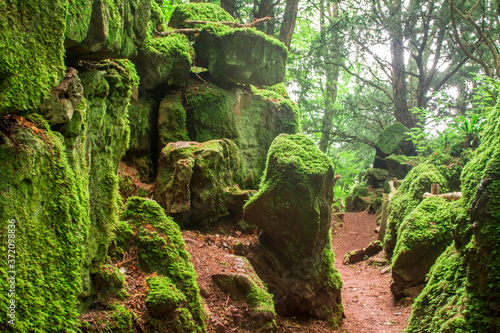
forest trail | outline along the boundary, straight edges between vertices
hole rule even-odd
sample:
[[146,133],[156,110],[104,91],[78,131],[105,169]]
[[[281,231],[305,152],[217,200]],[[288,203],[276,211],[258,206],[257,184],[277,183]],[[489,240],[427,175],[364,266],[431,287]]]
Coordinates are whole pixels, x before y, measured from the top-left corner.
[[389,333],[402,332],[410,315],[410,305],[402,303],[395,304],[390,289],[390,272],[382,274],[388,266],[383,253],[354,265],[344,265],[342,261],[346,252],[366,247],[372,241],[377,239],[377,234],[373,232],[376,227],[377,215],[371,215],[366,212],[359,213],[345,213],[342,225],[334,223],[337,227],[332,232],[332,245],[336,258],[336,267],[340,272],[344,285],[342,292],[342,296],[346,317],[339,332],[358,333]]

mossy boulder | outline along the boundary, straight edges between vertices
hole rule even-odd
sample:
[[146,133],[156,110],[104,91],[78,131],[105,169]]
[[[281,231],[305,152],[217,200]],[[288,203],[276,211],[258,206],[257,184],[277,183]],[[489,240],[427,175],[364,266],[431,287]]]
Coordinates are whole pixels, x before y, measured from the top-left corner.
[[408,214],[398,229],[398,238],[394,252],[392,263],[392,275],[391,290],[396,299],[407,296],[407,289],[424,284],[426,276],[436,260],[452,242],[450,210],[451,203],[442,198],[437,196],[425,198],[410,214]]
[[64,49],[63,45],[67,7],[67,0],[56,0],[55,1],[27,2],[20,3],[3,1],[0,7],[0,74],[0,114],[35,110],[49,95],[52,88],[58,85],[64,75]]
[[232,141],[225,139],[208,141],[203,143],[182,141],[170,143],[161,151],[156,182],[154,198],[165,210],[168,215],[174,216],[179,223],[184,226],[200,224],[207,226],[224,216],[229,215],[224,203],[227,198],[225,189],[233,185],[233,178],[239,164],[237,148]]
[[446,180],[434,165],[426,163],[422,163],[410,171],[401,184],[389,203],[389,212],[386,232],[384,240],[384,250],[389,259],[391,258],[398,238],[398,231],[406,216],[416,208],[423,199],[424,192],[430,192],[432,184],[439,184],[442,189],[446,190]]
[[340,295],[341,279],[334,266],[334,257],[331,247],[330,228],[331,212],[330,207],[333,197],[333,187],[335,182],[333,166],[328,157],[318,149],[313,141],[302,134],[286,135],[278,135],[270,147],[266,170],[258,193],[249,200],[245,206],[244,218],[246,222],[263,228],[261,243],[267,255],[273,257],[274,266],[266,267],[266,260],[253,260],[258,274],[268,285],[275,298],[275,302],[278,313],[292,315],[305,314],[330,321],[333,326],[340,324],[343,312]]
[[138,55],[137,49],[143,45],[148,38],[151,31],[150,25],[152,0],[126,0],[122,1],[108,0],[69,0],[68,14],[66,20],[66,28],[63,36],[65,37],[64,43],[68,58],[80,59],[101,60],[112,58],[130,58]]
[[152,139],[153,141],[152,134],[154,126],[153,111],[158,105],[155,99],[151,97],[140,98],[132,100],[128,108],[128,112],[130,125],[130,138],[129,147],[127,151],[127,156],[136,156],[151,155]]
[[369,198],[369,189],[367,185],[361,184],[357,184],[353,189],[353,191],[348,195],[346,197],[345,201],[346,211],[351,212],[360,212],[365,210],[369,207],[371,202],[371,198]]
[[373,188],[383,188],[387,179],[388,181],[389,177],[389,172],[384,169],[380,169],[370,168],[366,170],[366,171],[363,179],[366,181],[367,185],[372,187]]
[[208,25],[203,27],[195,42],[196,60],[198,66],[205,67],[216,81],[223,82],[234,82],[259,86],[271,86],[283,82],[286,70],[286,65],[288,53],[284,44],[260,31],[250,28],[232,28],[220,25]]
[[[31,121],[20,117],[9,116],[0,118],[0,195],[0,217],[3,222],[0,226],[2,241],[0,248],[0,289],[3,291],[0,296],[0,310],[3,314],[0,318],[0,332],[73,331],[78,322],[78,296],[82,289],[81,273],[85,250],[85,242],[90,222],[87,197],[84,190],[88,184],[86,178],[70,163],[62,135],[52,131],[40,115]],[[10,312],[7,308],[10,304],[15,299],[15,315],[9,316]],[[15,292],[15,298],[8,295]]]
[[[272,296],[267,289],[259,277],[255,273],[251,274],[235,273],[219,273],[212,276],[212,279],[217,286],[236,300],[244,302],[250,307],[250,315],[253,328],[256,332],[270,332],[276,329],[276,315]],[[246,265],[251,265],[246,259],[243,259]]]
[[141,270],[147,273],[157,273],[158,277],[150,277],[148,281],[150,288],[146,301],[148,307],[159,320],[150,320],[153,327],[162,332],[206,332],[205,322],[206,317],[196,280],[197,276],[195,272],[178,226],[172,219],[166,216],[162,208],[155,201],[137,197],[131,197],[127,202],[121,215],[121,220],[114,229],[115,249],[112,254],[119,259],[121,251],[126,252],[134,245],[137,249],[138,260]]
[[238,88],[227,90],[222,89],[213,84],[205,85],[200,82],[192,81],[185,95],[187,115],[187,127],[190,138],[199,142],[217,139],[228,138],[237,143],[241,163],[237,181],[242,188],[256,189],[265,168],[268,150],[274,138],[281,133],[291,134],[300,132],[300,127],[298,110],[291,100],[284,95],[268,89],[254,89],[252,93]]
[[222,8],[216,4],[212,3],[195,3],[191,2],[189,3],[181,4],[176,6],[173,11],[168,24],[171,27],[180,29],[181,28],[197,28],[203,26],[202,24],[190,23],[184,22],[184,20],[214,22],[220,22],[224,21],[229,22],[235,22],[234,18]]
[[386,157],[392,154],[406,155],[410,156],[415,154],[410,154],[412,151],[412,147],[411,142],[407,140],[410,137],[406,133],[410,130],[405,126],[399,122],[395,122],[384,129],[379,135],[376,142],[377,150],[377,156]]
[[482,137],[482,142],[462,172],[462,199],[455,203],[452,212],[452,227],[455,242],[440,257],[429,274],[429,281],[414,305],[407,332],[427,331],[444,332],[494,332],[499,330],[500,326],[499,310],[500,306],[500,268],[498,256],[500,252],[499,210],[500,212],[500,144],[498,140],[500,133],[500,106],[498,105],[490,111],[489,118]]
[[403,155],[397,155],[393,154],[385,158],[385,162],[386,168],[388,172],[389,177],[400,179],[398,180],[404,179],[411,169],[419,164],[416,158],[410,157]]
[[158,125],[157,123],[159,139],[159,148],[162,149],[170,142],[185,141],[190,141],[186,127],[186,112],[183,106],[181,97],[176,94],[168,94],[161,99],[158,114]]
[[164,83],[170,85],[182,85],[186,82],[190,69],[194,52],[187,37],[181,34],[172,34],[172,35],[155,38],[148,38],[143,46],[140,48],[138,57],[133,59],[137,69],[137,72],[141,79],[141,87],[148,89],[154,88],[158,85]]

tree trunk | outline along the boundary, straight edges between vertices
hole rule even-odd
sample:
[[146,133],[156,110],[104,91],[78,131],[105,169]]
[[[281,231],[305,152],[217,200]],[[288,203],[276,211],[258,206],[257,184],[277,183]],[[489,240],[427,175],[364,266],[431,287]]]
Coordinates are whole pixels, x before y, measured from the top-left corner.
[[[319,149],[324,152],[327,152],[330,142],[330,136],[332,132],[334,113],[335,115],[335,104],[337,96],[338,88],[339,66],[325,64],[326,74],[326,90],[324,98],[325,104],[325,109],[322,121],[322,125],[321,136],[319,144]],[[331,59],[330,63],[339,63],[341,59],[340,51],[340,43],[338,35],[336,35],[330,38],[326,38],[325,29],[324,25],[320,27],[322,39],[324,43],[325,51],[324,55],[325,59]],[[334,20],[338,19],[338,3],[332,3],[332,19]],[[319,15],[327,15],[321,2],[322,13]],[[324,24],[325,20],[319,20]]]
[[391,51],[392,81],[394,100],[394,114],[397,121],[409,128],[415,127],[416,123],[412,115],[409,111],[407,101],[407,89],[405,77],[404,49],[403,40],[403,35],[401,17],[402,13],[401,0],[395,0],[390,2],[389,7],[389,20],[388,25],[391,41],[390,47]]
[[283,42],[288,49],[290,49],[291,40],[293,35],[293,32],[295,27],[298,10],[299,0],[286,0],[286,4],[284,13],[283,20],[280,31],[279,40]]
[[221,7],[225,10],[233,17],[235,17],[235,0],[221,0]]

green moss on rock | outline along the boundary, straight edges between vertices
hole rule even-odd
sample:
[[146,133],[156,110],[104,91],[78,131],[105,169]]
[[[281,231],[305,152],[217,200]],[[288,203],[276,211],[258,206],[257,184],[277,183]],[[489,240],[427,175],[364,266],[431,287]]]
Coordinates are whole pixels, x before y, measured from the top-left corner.
[[408,143],[407,139],[410,137],[406,133],[409,131],[407,127],[400,123],[397,122],[387,127],[380,133],[378,138],[376,142],[377,150],[377,155],[384,157],[393,154],[398,154],[409,155],[407,149]]
[[226,21],[235,22],[233,17],[218,5],[211,3],[194,3],[181,4],[176,6],[169,21],[169,26],[176,28],[195,28],[203,26],[202,24],[186,23],[183,21],[190,20],[216,22]]
[[[117,249],[126,251],[132,246],[136,246],[140,268],[145,272],[156,273],[169,279],[150,278],[148,282],[155,291],[150,295],[146,301],[151,306],[158,303],[168,291],[174,290],[167,286],[171,284],[176,287],[175,295],[180,307],[170,311],[169,315],[158,320],[153,319],[151,323],[159,330],[163,332],[206,332],[205,321],[206,317],[196,280],[197,276],[190,261],[190,256],[186,250],[178,225],[165,215],[163,209],[154,201],[137,197],[130,197],[120,217],[124,222],[120,222],[115,230],[115,241]],[[177,323],[173,326],[171,322]]]
[[67,5],[66,0],[57,0],[53,1],[40,1],[11,2],[3,1],[0,5],[0,64],[0,114],[34,110],[48,95],[52,87],[57,86],[64,74],[64,46],[63,46]]
[[402,223],[408,214],[413,211],[423,199],[424,192],[430,192],[432,184],[440,184],[442,191],[446,191],[446,181],[435,166],[427,163],[422,163],[410,171],[392,198],[389,204],[389,212],[387,225],[387,229],[384,240],[384,249],[388,257],[392,257],[393,251],[398,238],[398,231]]
[[174,94],[164,96],[160,103],[158,117],[158,130],[160,150],[170,142],[185,141],[189,141],[188,133],[186,127],[186,112],[182,104],[181,96]]
[[251,28],[239,28],[235,29],[220,25],[206,25],[202,29],[194,44],[197,57],[197,66],[206,67],[214,79],[221,82],[235,82],[260,86],[271,86],[283,82],[286,69],[286,63],[288,54],[287,49],[282,43],[275,39],[266,35],[262,32]]
[[170,280],[168,277],[162,276],[153,276],[148,278],[147,282],[149,290],[148,291],[146,301],[146,305],[151,316],[157,318],[161,318],[167,316],[171,312],[187,301],[186,296],[181,292],[177,288]]
[[[90,223],[87,203],[84,191],[86,180],[72,168],[69,162],[61,136],[48,130],[46,122],[42,128],[23,119],[23,126],[15,119],[1,117],[0,122],[0,160],[0,216],[3,222],[0,226],[0,290],[0,310],[3,314],[0,318],[0,332],[46,332],[50,331],[67,332],[72,331],[77,324],[78,296],[82,290],[81,273],[85,241]],[[8,323],[7,308],[11,299],[15,299],[15,328]],[[8,297],[9,289],[15,293],[15,298]],[[9,283],[15,281],[15,288]],[[15,262],[6,260],[14,258]]]
[[423,284],[426,276],[435,261],[441,254],[452,242],[450,211],[451,203],[440,197],[435,196],[424,199],[412,212],[407,215],[398,230],[398,239],[396,244],[392,261],[392,276],[391,289],[396,298],[400,298],[405,295],[406,289]]

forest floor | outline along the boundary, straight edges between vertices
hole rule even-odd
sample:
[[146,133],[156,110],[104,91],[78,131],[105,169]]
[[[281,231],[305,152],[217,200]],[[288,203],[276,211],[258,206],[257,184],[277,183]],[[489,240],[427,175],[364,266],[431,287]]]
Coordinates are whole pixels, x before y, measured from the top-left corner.
[[[332,243],[336,258],[336,267],[339,271],[344,283],[342,298],[346,316],[341,327],[336,331],[330,328],[322,321],[291,317],[277,319],[278,331],[284,333],[309,332],[382,333],[394,333],[403,331],[410,313],[410,305],[404,301],[395,303],[390,291],[390,277],[389,266],[382,253],[365,261],[352,265],[343,265],[342,260],[346,252],[366,247],[372,240],[376,240],[378,235],[373,232],[376,227],[376,216],[364,212],[344,214],[343,223],[332,222]],[[248,320],[250,312],[245,303],[234,300],[217,287],[210,277],[218,273],[242,273],[246,267],[240,258],[234,255],[234,245],[240,241],[244,247],[249,247],[258,242],[256,231],[252,234],[247,235],[228,227],[213,233],[201,233],[197,231],[183,231],[183,236],[197,273],[202,297],[205,303],[205,307],[210,317],[207,331],[219,333],[240,332],[253,332]]]

